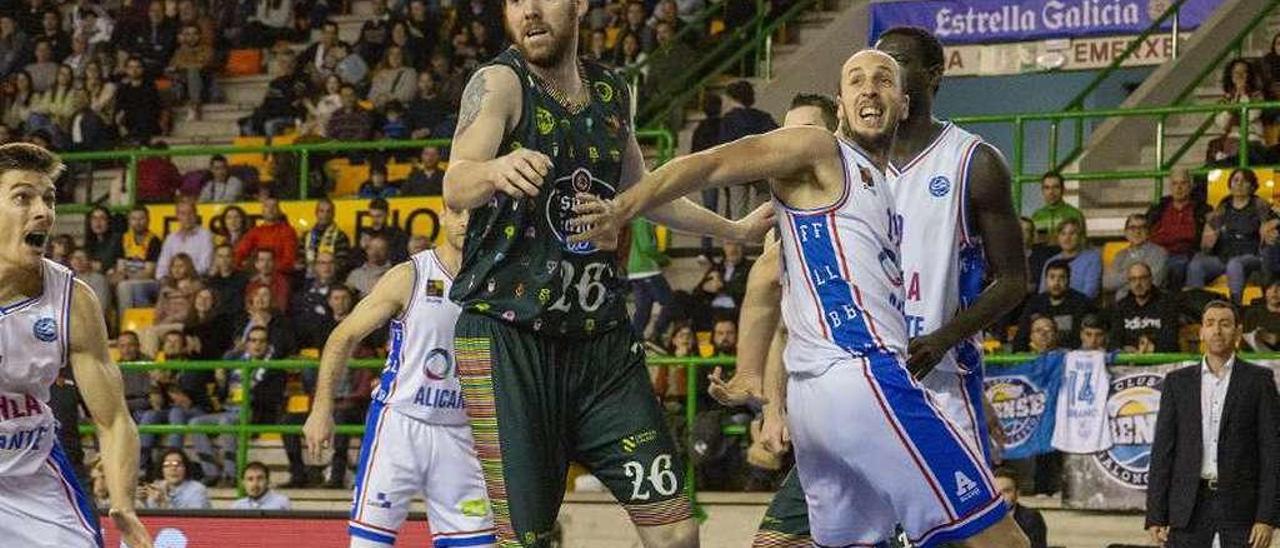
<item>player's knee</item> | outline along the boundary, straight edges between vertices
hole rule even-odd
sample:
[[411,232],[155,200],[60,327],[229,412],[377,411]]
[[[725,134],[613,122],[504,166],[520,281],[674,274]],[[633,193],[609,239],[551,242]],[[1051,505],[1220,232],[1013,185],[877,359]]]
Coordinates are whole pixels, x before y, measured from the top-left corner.
[[697,522],[692,518],[666,525],[638,528],[643,543],[646,548],[698,548],[699,543]]

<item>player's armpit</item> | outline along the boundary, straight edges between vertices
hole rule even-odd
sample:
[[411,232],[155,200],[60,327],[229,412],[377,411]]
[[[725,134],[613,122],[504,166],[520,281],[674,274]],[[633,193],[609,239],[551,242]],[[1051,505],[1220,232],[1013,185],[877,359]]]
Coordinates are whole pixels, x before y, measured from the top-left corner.
[[416,268],[413,261],[405,261],[395,266],[380,278],[369,293],[360,300],[349,315],[335,327],[325,344],[322,354],[315,403],[316,407],[328,408],[332,403],[333,388],[344,370],[352,351],[359,342],[403,311],[411,296]]
[[480,206],[487,202],[497,188],[494,171],[486,168],[486,163],[495,159],[504,137],[518,123],[522,106],[521,85],[514,71],[505,66],[493,65],[476,71],[464,90],[456,129],[450,152],[451,161],[444,177],[443,192],[445,203],[454,209],[465,210]]

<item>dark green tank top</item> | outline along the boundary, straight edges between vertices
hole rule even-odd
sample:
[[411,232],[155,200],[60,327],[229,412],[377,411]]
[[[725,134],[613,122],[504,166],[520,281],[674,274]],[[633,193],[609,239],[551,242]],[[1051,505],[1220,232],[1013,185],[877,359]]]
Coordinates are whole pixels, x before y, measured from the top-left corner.
[[499,157],[522,147],[538,150],[551,158],[554,167],[535,198],[515,199],[499,191],[488,204],[471,211],[460,271],[450,297],[468,311],[483,314],[529,330],[554,335],[579,336],[602,332],[627,324],[625,302],[627,285],[620,275],[616,252],[599,250],[591,244],[571,244],[566,241],[572,232],[568,227],[577,194],[587,193],[609,198],[615,197],[621,174],[621,158],[630,130],[629,100],[623,83],[603,66],[585,60],[583,75],[591,92],[591,102],[577,114],[569,111],[545,91],[520,54],[512,47],[489,63],[512,68],[522,85],[522,112],[517,127],[506,136],[498,152]]

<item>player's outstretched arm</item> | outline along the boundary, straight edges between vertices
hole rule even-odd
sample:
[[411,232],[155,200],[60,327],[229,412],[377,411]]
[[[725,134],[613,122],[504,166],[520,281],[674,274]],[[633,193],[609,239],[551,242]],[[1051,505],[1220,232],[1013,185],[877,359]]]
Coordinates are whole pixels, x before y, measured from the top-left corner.
[[637,215],[645,214],[654,208],[698,190],[768,179],[778,180],[784,183],[814,180],[800,175],[814,172],[825,162],[833,162],[832,167],[839,169],[834,163],[838,161],[835,136],[817,127],[791,127],[741,139],[674,160],[647,175],[644,180],[619,195],[617,199],[601,208],[599,202],[581,203],[574,210],[579,214],[571,221],[571,225],[593,227],[573,237],[570,241],[589,241],[604,233],[615,232]]
[[767,359],[781,313],[780,256],[780,244],[776,241],[768,244],[749,272],[746,292],[740,309],[738,359],[733,377],[728,381],[723,381],[721,368],[717,367],[709,377],[710,381],[709,393],[722,404],[729,406],[745,405],[754,402],[763,404],[772,401],[762,389]]
[[139,449],[139,434],[124,399],[123,381],[119,369],[111,363],[107,345],[107,331],[100,304],[90,287],[78,279],[73,284],[71,303],[71,324],[69,328],[69,359],[81,396],[98,431],[106,481],[111,504],[110,515],[126,543],[134,548],[152,547],[150,536],[135,514],[134,505]]
[[[773,223],[772,208],[767,204],[763,205],[747,217],[737,221],[727,219],[685,197],[652,208],[644,216],[654,222],[682,232],[756,244]],[[648,174],[642,151],[633,133],[624,149],[619,189],[624,191],[638,183]],[[599,201],[599,197],[587,196],[586,201]]]
[[917,378],[921,378],[933,368],[945,353],[963,339],[981,330],[1016,307],[1026,295],[1027,266],[1024,254],[1021,231],[1012,201],[1010,171],[999,152],[988,144],[977,147],[969,172],[968,192],[976,226],[985,248],[986,263],[992,270],[992,283],[983,290],[972,305],[964,309],[933,333],[913,339],[910,344],[908,365]]
[[335,327],[325,344],[322,353],[313,407],[304,425],[304,435],[308,451],[317,459],[329,444],[333,434],[333,396],[335,387],[346,372],[347,361],[360,341],[404,310],[412,291],[415,267],[413,261],[405,261],[394,267],[381,277],[367,296],[360,300],[349,315]]
[[551,171],[551,159],[540,153],[523,147],[500,157],[498,152],[505,135],[518,124],[522,105],[521,86],[517,76],[510,68],[494,65],[477,70],[464,90],[456,129],[451,147],[451,159],[443,180],[443,195],[445,203],[456,210],[469,210],[486,204],[496,192],[503,192],[517,198],[537,195],[544,178]]

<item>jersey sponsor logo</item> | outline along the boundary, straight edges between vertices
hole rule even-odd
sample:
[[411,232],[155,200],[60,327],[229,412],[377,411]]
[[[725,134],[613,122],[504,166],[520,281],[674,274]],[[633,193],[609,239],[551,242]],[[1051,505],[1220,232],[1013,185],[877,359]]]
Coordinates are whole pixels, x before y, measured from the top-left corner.
[[928,184],[928,190],[931,195],[936,198],[941,198],[946,196],[949,192],[951,188],[951,184],[949,180],[946,176],[939,175],[931,179]]
[[612,198],[616,192],[614,187],[603,181],[594,177],[590,170],[580,167],[567,176],[557,179],[551,186],[551,190],[546,202],[546,221],[556,239],[560,241],[570,253],[585,255],[595,253],[598,249],[592,242],[568,243],[568,237],[584,231],[591,227],[570,228],[569,222],[575,215],[573,208],[578,202],[580,194],[591,194],[604,199]]
[[954,471],[955,490],[955,494],[961,501],[965,501],[979,493],[978,484],[961,470]]
[[385,492],[377,492],[373,499],[366,498],[365,503],[367,506],[371,506],[379,508],[387,509],[391,507],[392,503]]
[[465,404],[464,398],[460,391],[453,389],[443,388],[432,386],[422,386],[416,391],[413,399],[413,403],[419,406],[440,409],[465,409]]
[[0,434],[0,450],[12,451],[23,450],[39,450],[41,442],[49,431],[49,427],[45,426],[40,426],[32,428],[26,429],[11,433]]
[[1110,478],[1126,487],[1145,489],[1148,482],[1151,446],[1154,440],[1156,419],[1159,405],[1163,376],[1156,373],[1138,373],[1113,379],[1110,385],[1110,394],[1106,405],[1113,442],[1112,447],[1106,451],[1094,454],[1094,459],[1107,473]]
[[1035,432],[1048,410],[1047,405],[1048,394],[1034,383],[1022,376],[992,377],[984,381],[985,391],[1006,435],[1006,447],[1015,447],[1027,442]]
[[657,439],[658,435],[657,431],[651,429],[623,437],[620,442],[623,453],[634,453],[638,446],[651,442]]
[[425,291],[426,298],[430,300],[438,300],[444,298],[444,289],[445,285],[444,280],[434,279],[429,279],[426,284]]
[[57,325],[54,319],[50,317],[44,317],[36,321],[33,326],[33,336],[40,341],[47,343],[51,343],[57,340]]
[[454,365],[448,350],[437,348],[430,351],[425,358],[424,363],[423,372],[428,379],[439,381],[447,379],[454,370]]

